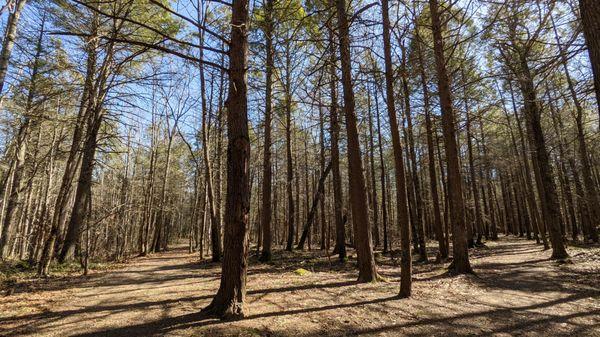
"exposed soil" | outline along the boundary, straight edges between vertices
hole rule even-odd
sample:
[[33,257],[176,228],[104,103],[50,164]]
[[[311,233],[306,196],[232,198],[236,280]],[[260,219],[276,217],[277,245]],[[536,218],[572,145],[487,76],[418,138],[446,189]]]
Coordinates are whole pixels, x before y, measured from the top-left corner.
[[352,262],[340,266],[319,251],[286,253],[277,253],[272,264],[260,264],[252,257],[248,277],[247,319],[231,322],[202,318],[198,311],[209,303],[219,284],[220,269],[218,264],[198,261],[197,255],[189,255],[183,247],[161,254],[132,260],[121,269],[68,279],[50,280],[37,284],[36,289],[18,290],[12,295],[0,297],[0,336],[326,336],[364,335],[369,336],[600,336],[600,247],[584,248],[570,247],[571,259],[564,264],[549,260],[550,252],[542,250],[532,242],[514,238],[502,238],[472,252],[472,263],[477,275],[452,277],[444,273],[446,264],[415,264],[413,295],[411,299],[397,299],[399,270],[392,258],[378,256],[380,271],[390,282],[359,284],[354,282],[357,275]]

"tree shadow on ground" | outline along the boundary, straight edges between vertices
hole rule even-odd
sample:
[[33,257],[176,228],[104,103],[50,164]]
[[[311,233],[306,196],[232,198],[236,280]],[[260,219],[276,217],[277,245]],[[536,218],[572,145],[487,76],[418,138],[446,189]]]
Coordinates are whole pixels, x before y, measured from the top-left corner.
[[[597,285],[597,273],[590,272],[565,270],[549,259],[533,257],[528,252],[539,252],[539,248],[524,240],[518,240],[501,246],[478,248],[472,251],[472,256],[489,256],[488,260],[478,261],[475,265],[478,276],[467,279],[476,287],[505,290],[512,290],[535,294],[546,292],[556,292],[562,298],[547,300],[542,296],[537,296],[544,301],[529,305],[507,307],[478,303],[488,308],[454,315],[433,315],[429,309],[438,304],[419,300],[419,309],[426,314],[404,322],[373,327],[338,323],[339,335],[401,334],[427,336],[437,334],[462,336],[471,335],[476,326],[468,320],[485,319],[490,320],[489,332],[518,333],[552,323],[566,323],[576,325],[572,320],[600,316],[600,310],[571,303],[586,298],[600,298],[600,290],[586,287],[593,284],[580,281],[584,275]],[[360,299],[352,296],[358,288],[334,290],[358,285],[354,280],[356,273],[353,262],[338,264],[338,269],[332,268],[323,252],[313,251],[308,252],[296,251],[277,254],[271,264],[254,264],[250,265],[249,275],[258,277],[262,274],[288,272],[300,267],[329,273],[335,281],[276,287],[250,288],[260,283],[249,283],[249,302],[262,301],[265,294],[281,293],[284,299],[295,293],[294,299],[285,300],[279,306],[283,310],[272,310],[248,315],[244,321],[327,312],[361,307],[377,304],[367,310],[390,309],[386,312],[407,316],[407,309],[402,301],[396,301],[394,297],[379,297],[375,299]],[[70,310],[52,311],[6,318],[0,318],[0,327],[5,323],[19,324],[9,330],[0,329],[0,335],[18,336],[24,333],[41,334],[53,329],[65,319],[73,316],[77,318],[75,322],[71,320],[66,324],[85,324],[86,320],[110,320],[110,316],[114,316],[127,311],[159,308],[165,311],[161,318],[148,322],[85,333],[78,336],[160,336],[165,334],[210,327],[210,335],[232,335],[240,327],[202,316],[193,308],[202,308],[212,298],[214,288],[190,296],[169,292],[169,299],[105,305],[91,305]],[[110,287],[121,285],[132,285],[136,288],[120,290],[115,293],[181,286],[183,280],[197,282],[214,282],[217,286],[220,275],[218,264],[206,262],[200,263],[187,259],[174,264],[162,265],[132,272],[124,271],[115,274],[113,278],[88,279],[82,288],[99,287],[110,291]],[[424,282],[451,277],[443,272],[441,264],[418,265],[414,273],[416,282]],[[547,309],[569,303],[574,311],[563,315],[538,313],[540,309]],[[178,316],[167,313],[182,304],[195,312]],[[519,254],[527,258],[508,261],[496,260],[498,256]],[[456,299],[445,309],[444,313],[452,313],[453,306],[468,304]],[[319,337],[324,335],[316,331],[303,334],[289,333],[295,336]],[[310,302],[327,301],[340,302],[316,306]],[[389,275],[395,275],[397,268],[388,268]],[[288,309],[289,302],[302,307]],[[536,273],[538,268],[546,268],[546,273]],[[294,303],[296,297],[309,301]],[[322,293],[314,290],[323,290],[329,295],[326,299]],[[427,328],[428,333],[412,331]],[[141,274],[136,277],[129,277],[128,273]],[[260,327],[255,332],[263,332]]]
[[[600,309],[563,315],[533,315],[536,317],[526,317],[521,314],[534,310],[546,308],[579,300],[588,297],[590,294],[578,294],[563,298],[530,305],[509,308],[503,307],[443,317],[428,317],[397,324],[388,325],[372,328],[365,328],[358,326],[345,326],[339,335],[361,335],[387,333],[414,335],[418,334],[406,334],[406,329],[413,328],[427,328],[430,333],[442,332],[446,335],[462,336],[473,335],[473,332],[460,332],[474,327],[468,323],[469,319],[488,317],[501,320],[494,323],[487,332],[494,333],[515,333],[551,323],[557,323],[568,322],[572,325],[571,319],[581,317],[597,317],[600,313]],[[207,317],[205,317],[198,313],[191,313],[181,316],[164,318],[147,323],[109,329],[75,335],[81,337],[103,336],[110,337],[141,336],[161,336],[172,332],[193,329],[198,329],[209,326],[222,326],[223,334],[216,333],[213,335],[229,335],[236,327],[227,326],[225,322]],[[273,317],[308,314],[331,310],[338,310],[376,304],[381,304],[398,300],[397,296],[371,300],[306,308],[252,314],[245,317],[244,321]],[[323,336],[322,331],[300,335],[315,337]],[[582,327],[588,329],[599,326],[595,325]],[[265,330],[266,335],[272,335],[269,331]],[[296,332],[289,335],[298,335]]]
[[[214,295],[210,295],[187,297],[180,297],[166,300],[137,302],[133,303],[110,305],[99,305],[70,310],[45,312],[41,313],[4,318],[0,318],[0,323],[5,323],[13,321],[25,321],[24,325],[31,325],[33,321],[40,321],[60,319],[75,315],[96,313],[103,312],[109,312],[113,314],[129,310],[140,309],[147,309],[153,307],[163,307],[175,304],[189,302],[196,302],[211,299]],[[302,291],[310,290],[335,288],[352,286],[358,284],[356,281],[344,281],[339,282],[312,284],[275,288],[267,288],[251,290],[246,291],[248,295],[253,295]]]
[[490,262],[477,264],[477,277],[472,280],[485,288],[495,288],[532,293],[557,292],[568,294],[572,294],[593,289],[598,286],[597,273],[595,272],[575,271],[563,268],[555,261],[545,258],[540,259],[510,263],[500,263]]

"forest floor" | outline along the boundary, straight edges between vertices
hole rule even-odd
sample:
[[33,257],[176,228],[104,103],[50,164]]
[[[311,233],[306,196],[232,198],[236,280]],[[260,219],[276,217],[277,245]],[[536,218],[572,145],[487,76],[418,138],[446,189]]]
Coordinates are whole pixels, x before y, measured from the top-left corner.
[[198,261],[197,255],[188,254],[183,245],[165,253],[134,259],[114,270],[93,273],[86,277],[56,278],[38,282],[35,287],[17,288],[13,295],[0,297],[0,336],[316,336],[515,336],[600,336],[600,247],[588,248],[568,247],[572,258],[566,264],[548,260],[550,253],[531,241],[504,237],[471,252],[471,261],[477,276],[448,276],[445,271],[446,264],[414,264],[413,296],[409,299],[397,299],[399,271],[396,259],[377,254],[380,272],[389,282],[357,284],[353,263],[337,264],[332,256],[331,261],[320,251],[284,253],[277,252],[271,264],[261,264],[251,257],[248,277],[247,318],[241,321],[227,322],[202,318],[198,311],[209,303],[219,284],[220,264]]

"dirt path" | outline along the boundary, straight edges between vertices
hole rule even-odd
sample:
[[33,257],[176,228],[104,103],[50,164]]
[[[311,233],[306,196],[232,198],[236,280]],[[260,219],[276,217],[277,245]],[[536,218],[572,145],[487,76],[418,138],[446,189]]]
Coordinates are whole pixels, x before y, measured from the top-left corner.
[[[506,336],[600,336],[600,248],[586,249],[571,249],[574,264],[558,264],[547,259],[550,255],[531,242],[517,239],[502,239],[472,253],[472,262],[478,276],[446,277],[441,266],[433,264],[416,265],[413,298],[406,300],[397,300],[399,270],[390,259],[380,258],[380,272],[390,279],[390,283],[358,284],[354,282],[356,272],[349,266],[332,266],[319,252],[278,255],[272,265],[251,263],[248,281],[249,317],[243,321],[227,322],[201,319],[198,313],[210,300],[219,285],[219,265],[197,262],[197,258],[181,249],[150,257],[132,260],[125,268],[102,274],[49,284],[42,290],[0,298],[0,336],[164,336],[330,336],[334,335],[421,336],[468,336],[483,335]],[[313,271],[300,276],[295,272],[299,267]]]

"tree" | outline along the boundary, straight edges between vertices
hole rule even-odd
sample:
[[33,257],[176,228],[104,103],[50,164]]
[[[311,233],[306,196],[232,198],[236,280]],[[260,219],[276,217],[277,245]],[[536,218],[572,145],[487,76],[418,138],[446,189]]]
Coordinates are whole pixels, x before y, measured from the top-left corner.
[[396,205],[401,238],[401,278],[400,297],[409,297],[411,294],[412,280],[412,256],[410,246],[411,231],[408,211],[405,170],[402,155],[402,146],[401,146],[395,105],[393,72],[391,54],[390,30],[389,7],[387,0],[382,0],[382,13],[385,68],[385,79],[386,99],[388,116],[390,123],[392,142],[394,157],[396,192]]
[[228,141],[227,158],[227,187],[224,230],[224,248],[221,279],[219,289],[212,301],[203,311],[208,314],[227,319],[243,318],[246,289],[247,258],[248,250],[248,221],[250,188],[248,164],[250,156],[250,144],[248,128],[247,101],[247,57],[248,41],[247,37],[249,10],[247,0],[233,0],[232,5],[231,28],[231,40],[229,52],[229,96],[226,102],[227,112]]
[[[209,113],[207,105],[205,72],[203,63],[204,57],[204,49],[199,47],[199,60],[200,82],[202,117],[202,144],[205,173],[204,179],[207,188],[208,204],[208,208],[210,217],[211,231],[210,233],[212,254],[212,261],[216,262],[220,261],[222,253],[221,240],[221,217],[216,206],[218,201],[215,195],[213,180],[213,175],[211,161],[209,157],[210,151],[209,136],[210,122]],[[197,3],[198,13],[198,28],[199,42],[200,46],[204,46],[204,32],[201,28],[206,22],[205,8],[204,1]]]
[[[19,22],[21,14],[28,0],[16,0],[14,7],[14,11],[10,13],[7,20],[7,24],[0,54],[0,94],[2,93],[4,86],[12,51],[17,35]],[[0,98],[0,106],[2,102],[2,98]],[[9,4],[6,5],[10,8]]]
[[[332,19],[328,21],[327,27],[328,31],[328,43],[329,47],[328,54],[329,58],[327,66],[329,74],[330,107],[329,111],[330,119],[331,154],[334,206],[334,214],[336,237],[334,252],[338,254],[339,261],[342,262],[346,260],[346,249],[345,240],[346,236],[345,223],[343,212],[343,194],[340,170],[339,136],[340,132],[340,126],[338,120],[339,115],[337,97],[337,59]],[[331,8],[334,0],[330,0]]]
[[[589,207],[589,205],[598,205],[600,202],[600,198],[598,195],[597,188],[593,181],[592,174],[592,165],[590,161],[588,147],[585,138],[584,125],[583,127],[584,110],[582,106],[581,101],[575,87],[567,62],[567,58],[553,18],[551,16],[551,21],[560,55],[560,58],[570,95],[576,110],[575,119],[577,132],[578,152],[581,163],[585,189],[585,195],[587,206],[591,212],[593,224],[600,222],[600,210],[596,207]],[[590,239],[597,243],[599,240],[597,231],[595,226],[590,226]]]
[[[54,256],[55,246],[59,237],[64,218],[67,205],[70,187],[75,175],[80,154],[78,150],[84,134],[83,126],[89,116],[87,106],[92,91],[93,79],[93,74],[96,68],[98,41],[97,37],[98,29],[98,15],[87,15],[90,24],[89,31],[84,39],[85,43],[86,63],[86,73],[74,130],[73,129],[72,141],[62,177],[61,183],[58,195],[55,202],[53,215],[48,236],[45,242],[44,246],[38,267],[38,275],[47,277],[50,264]],[[74,247],[75,242],[80,233],[80,227],[76,231],[71,229],[71,242],[67,247],[64,254],[71,252]],[[83,220],[81,214],[87,210],[80,209],[78,225]],[[76,8],[70,7],[71,11],[75,12]],[[81,190],[80,196],[85,191]],[[85,180],[82,185],[85,187]],[[90,161],[94,159],[88,157]],[[88,165],[92,164],[88,160]],[[88,167],[88,173],[91,172]]]
[[346,122],[350,199],[355,236],[359,273],[358,282],[369,282],[376,281],[378,277],[373,254],[370,224],[367,211],[367,200],[360,149],[355,108],[355,103],[352,79],[350,45],[349,26],[345,0],[337,0],[336,4],[338,25],[339,44],[341,60],[343,94],[344,98],[344,112]]
[[423,42],[420,35],[420,27],[417,22],[415,29],[416,34],[415,46],[418,62],[417,66],[420,78],[423,95],[423,101],[425,117],[425,128],[427,147],[428,167],[430,190],[433,207],[434,226],[435,236],[438,241],[439,253],[440,260],[448,258],[448,248],[444,237],[440,206],[439,203],[438,182],[435,161],[435,156],[434,139],[433,134],[436,133],[431,116],[430,107],[430,94],[428,86],[428,81],[425,69],[422,47]]
[[599,114],[600,116],[600,9],[596,1],[592,0],[579,0],[580,13],[583,30],[588,50],[589,56],[594,78],[594,84]]
[[[42,116],[35,116],[36,112],[34,108],[34,99],[38,93],[37,89],[42,63],[41,57],[43,52],[43,40],[45,32],[46,14],[42,18],[39,33],[36,44],[35,53],[27,97],[25,105],[25,110],[14,143],[14,158],[10,170],[10,187],[7,191],[8,195],[8,199],[5,208],[5,214],[2,221],[2,229],[0,239],[0,259],[3,259],[7,254],[6,248],[9,240],[10,230],[20,196],[20,192],[24,189],[23,180],[24,167],[27,153],[28,141],[30,130],[33,124],[40,123],[36,120],[32,120],[32,115],[37,119]],[[6,69],[2,68],[5,49],[10,49],[13,41],[5,41],[0,59],[0,93],[1,91]],[[9,20],[9,31],[15,27],[10,27],[11,21],[18,21],[18,13],[22,8],[24,1],[20,1],[15,12]],[[15,32],[7,32],[6,39],[14,39]],[[6,51],[10,54],[10,50]]]
[[[132,47],[121,51],[117,45],[118,38],[123,35],[127,36],[134,27],[126,25],[126,21],[118,18],[133,16],[133,12],[142,17],[138,19],[145,20],[144,15],[150,18],[152,14],[138,11],[145,4],[134,1],[130,1],[119,6],[92,4],[82,4],[80,10],[72,7],[75,13],[81,13],[90,17],[93,22],[90,32],[81,31],[81,27],[67,27],[73,30],[72,34],[84,37],[90,36],[97,40],[98,31],[108,29],[108,35],[103,37],[109,41],[105,44],[93,43],[87,48],[89,70],[87,74],[89,78],[87,99],[81,102],[83,109],[83,116],[82,123],[85,123],[85,133],[82,137],[82,148],[81,161],[75,196],[75,200],[58,260],[63,263],[73,252],[76,244],[82,232],[82,227],[86,217],[88,208],[84,206],[90,203],[92,178],[95,162],[95,157],[98,146],[98,135],[106,115],[105,105],[110,89],[115,85],[116,77],[124,74],[127,65],[131,65],[132,60],[148,51],[149,47]],[[163,17],[155,16],[155,21],[166,31],[171,22]],[[111,17],[111,24],[103,23],[100,19],[101,15]],[[158,38],[157,34],[148,33],[147,40],[151,41]]]
[[262,192],[262,217],[261,221],[262,233],[262,242],[263,248],[260,259],[264,262],[270,261],[272,253],[271,250],[272,243],[271,220],[272,211],[271,206],[272,194],[271,190],[272,182],[272,172],[271,153],[272,95],[274,58],[273,51],[273,35],[274,25],[272,16],[273,14],[273,0],[266,0],[263,5],[265,14],[263,31],[265,36],[266,60],[266,68],[265,75],[266,79],[265,94],[265,110],[264,125],[265,129],[263,151],[263,169]]
[[446,58],[444,54],[444,42],[442,34],[442,25],[440,17],[440,8],[438,0],[429,0],[429,5],[431,20],[439,95],[442,114],[442,125],[446,159],[448,167],[448,186],[450,205],[450,220],[452,229],[453,253],[453,261],[451,266],[451,270],[456,273],[472,273],[468,255],[462,186],[462,181],[456,137],[456,123],[453,109],[452,98],[452,94],[450,90],[450,79],[446,67]]
[[[568,256],[562,239],[560,206],[557,194],[552,165],[541,123],[541,109],[534,79],[545,67],[545,65],[531,65],[531,59],[537,53],[541,53],[538,38],[546,28],[552,11],[552,5],[543,12],[529,8],[527,4],[522,1],[517,1],[505,9],[503,25],[497,25],[498,35],[503,34],[507,37],[506,42],[501,42],[499,51],[505,65],[513,74],[517,81],[523,101],[523,108],[529,145],[532,150],[531,155],[538,188],[538,194],[541,202],[543,222],[547,225],[550,236],[552,249],[552,259],[562,259]],[[532,33],[522,21],[524,17],[529,17],[538,21],[536,28]],[[520,10],[523,15],[517,16],[510,14],[509,10]]]

